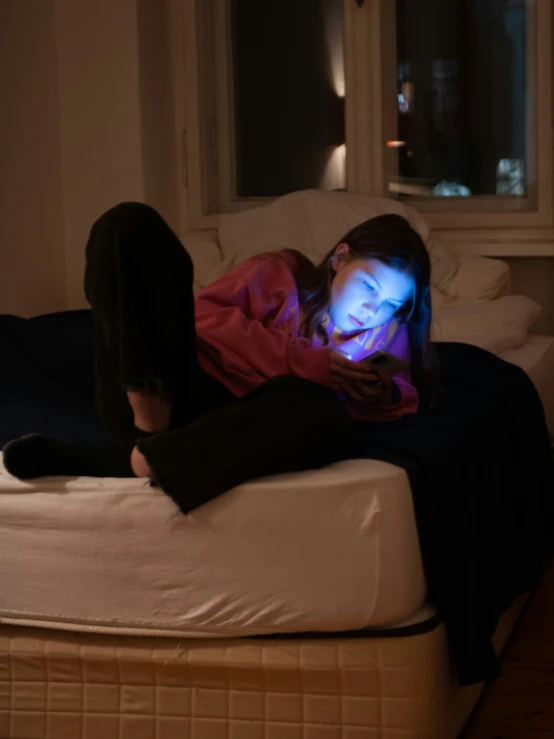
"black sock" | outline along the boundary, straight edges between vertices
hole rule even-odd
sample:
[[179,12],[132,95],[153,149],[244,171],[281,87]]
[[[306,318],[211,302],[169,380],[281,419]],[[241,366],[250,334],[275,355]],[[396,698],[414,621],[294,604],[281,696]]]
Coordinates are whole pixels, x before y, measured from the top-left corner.
[[3,457],[4,465],[8,472],[19,479],[29,479],[46,476],[81,476],[108,477],[134,477],[130,464],[131,448],[127,449],[113,445],[107,446],[83,446],[60,442],[40,434],[29,434],[6,444],[3,449]]

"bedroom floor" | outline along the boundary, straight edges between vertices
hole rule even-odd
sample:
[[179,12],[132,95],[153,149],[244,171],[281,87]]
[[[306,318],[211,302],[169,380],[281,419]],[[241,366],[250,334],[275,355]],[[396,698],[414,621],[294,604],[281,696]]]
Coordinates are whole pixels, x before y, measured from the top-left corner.
[[533,596],[504,654],[502,676],[489,685],[478,711],[463,734],[463,739],[554,739],[554,563],[546,573],[542,583]]

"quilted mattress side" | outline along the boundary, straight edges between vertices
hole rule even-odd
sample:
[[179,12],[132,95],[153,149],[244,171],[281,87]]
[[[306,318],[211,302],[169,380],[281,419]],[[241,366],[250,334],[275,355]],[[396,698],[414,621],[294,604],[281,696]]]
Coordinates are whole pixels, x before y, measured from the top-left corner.
[[155,639],[69,633],[5,626],[0,628],[0,738],[10,739],[225,739],[438,739],[440,714],[446,698],[448,666],[443,625],[430,632],[406,638],[303,640],[197,640]]

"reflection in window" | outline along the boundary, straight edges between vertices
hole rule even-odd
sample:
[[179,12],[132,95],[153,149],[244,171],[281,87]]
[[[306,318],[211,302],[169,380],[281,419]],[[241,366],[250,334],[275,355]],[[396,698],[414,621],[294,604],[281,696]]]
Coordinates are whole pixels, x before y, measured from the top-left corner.
[[276,196],[306,188],[340,189],[345,187],[344,73],[343,0],[281,0],[269,3],[258,0],[233,0],[231,7],[231,23],[233,31],[233,49],[235,140],[234,144],[236,171],[235,192],[238,197]]
[[394,144],[398,152],[398,175],[390,182],[390,190],[402,197],[466,197],[474,195],[525,196],[527,192],[526,173],[526,152],[528,141],[526,79],[527,0],[396,0],[397,20],[397,70],[398,130]]

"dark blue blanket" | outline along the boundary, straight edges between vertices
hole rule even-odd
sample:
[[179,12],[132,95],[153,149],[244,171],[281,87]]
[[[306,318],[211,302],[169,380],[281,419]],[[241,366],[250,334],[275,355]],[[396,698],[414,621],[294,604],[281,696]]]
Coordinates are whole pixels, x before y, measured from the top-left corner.
[[90,310],[82,310],[49,314],[29,319],[8,315],[0,315],[0,449],[12,439],[31,432],[45,433],[61,441],[86,444],[104,444],[109,441],[95,413],[93,401],[92,344],[92,323]]
[[452,394],[443,398],[436,410],[423,410],[392,424],[358,424],[350,457],[373,457],[404,467],[410,479],[422,554],[431,596],[446,624],[461,685],[492,678],[499,673],[491,642],[499,617],[517,596],[536,586],[554,545],[554,466],[542,404],[535,388],[524,371],[477,347],[458,343],[441,343],[436,346],[442,367],[442,382]]
[[[554,514],[554,469],[542,406],[532,383],[522,370],[476,347],[455,343],[437,344],[444,386],[450,391],[435,410],[421,410],[417,415],[392,423],[356,423],[348,454],[352,458],[377,458],[406,468],[411,484],[422,553],[431,595],[445,623],[450,638],[460,684],[469,684],[496,676],[497,664],[490,640],[500,616],[516,597],[535,586],[552,551]],[[13,316],[0,316],[0,444],[27,432],[43,432],[63,441],[103,445],[107,440],[93,410],[91,323],[89,311],[76,311],[24,320]]]

